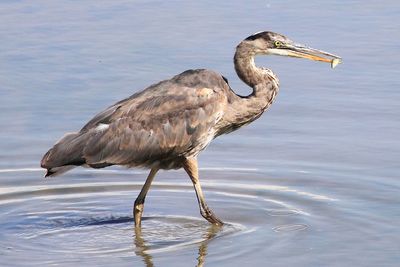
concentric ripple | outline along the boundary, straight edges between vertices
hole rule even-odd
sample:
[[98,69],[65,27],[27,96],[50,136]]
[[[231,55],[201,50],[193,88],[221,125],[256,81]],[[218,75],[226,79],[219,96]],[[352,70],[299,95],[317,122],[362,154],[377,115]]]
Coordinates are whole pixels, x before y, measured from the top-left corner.
[[[1,186],[0,191],[0,207],[2,214],[0,240],[0,263],[20,262],[25,260],[37,265],[50,264],[72,265],[77,262],[91,266],[91,257],[100,258],[102,263],[114,262],[117,257],[119,262],[140,262],[152,267],[157,259],[162,258],[164,262],[173,261],[172,255],[191,255],[191,261],[201,267],[209,255],[214,259],[220,260],[226,257],[238,257],[261,246],[267,246],[276,234],[285,233],[291,235],[309,229],[313,212],[306,208],[309,203],[335,201],[323,195],[284,186],[260,184],[256,170],[201,170],[208,177],[218,177],[213,180],[202,179],[202,183],[208,204],[226,223],[223,227],[212,226],[199,215],[195,194],[189,181],[182,172],[165,172],[154,184],[147,198],[141,230],[134,229],[131,206],[142,185],[144,173],[132,172],[128,178],[126,171],[95,172],[95,176],[90,172],[73,173],[53,180],[44,180],[39,178],[35,170],[25,169],[19,172],[15,171],[5,172],[2,175],[31,177],[27,185],[14,186]],[[238,250],[234,248],[242,242],[247,245]],[[243,176],[247,178],[247,183],[239,182]],[[216,245],[219,250],[209,250]]]

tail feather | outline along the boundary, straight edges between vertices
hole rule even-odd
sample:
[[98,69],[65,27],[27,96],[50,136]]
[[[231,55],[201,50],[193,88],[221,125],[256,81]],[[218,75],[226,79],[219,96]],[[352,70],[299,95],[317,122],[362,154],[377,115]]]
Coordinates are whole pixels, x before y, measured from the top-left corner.
[[84,137],[79,133],[69,133],[59,140],[43,157],[41,161],[41,167],[47,169],[47,174],[46,172],[45,177],[54,176],[61,174],[77,166],[79,166],[85,163],[82,155],[84,146]]
[[57,176],[66,172],[78,166],[68,165],[67,165],[65,166],[52,168],[48,168],[46,173],[44,177],[46,178],[48,177],[52,177]]

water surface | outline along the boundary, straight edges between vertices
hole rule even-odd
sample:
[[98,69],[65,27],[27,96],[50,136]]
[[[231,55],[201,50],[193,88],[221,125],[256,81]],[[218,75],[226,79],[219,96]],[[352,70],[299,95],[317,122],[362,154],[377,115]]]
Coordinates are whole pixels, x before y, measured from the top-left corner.
[[[400,259],[399,162],[399,86],[399,4],[395,1],[333,1],[300,3],[295,1],[231,1],[222,4],[211,1],[56,1],[3,1],[0,6],[0,152],[0,266],[84,265],[89,266],[240,266],[247,264],[259,266],[397,266]],[[147,175],[146,171],[111,168],[100,170],[76,169],[58,178],[45,180],[38,164],[43,153],[66,132],[75,131],[101,109],[154,83],[190,68],[209,68],[221,72],[240,95],[250,91],[235,75],[232,60],[235,45],[250,34],[262,30],[270,30],[282,33],[300,43],[341,55],[345,62],[332,71],[327,64],[277,57],[258,58],[256,64],[272,68],[281,79],[281,90],[270,110],[254,123],[232,134],[217,139],[200,155],[201,179],[209,206],[227,223],[223,228],[211,226],[200,217],[192,184],[182,171],[160,172],[147,198],[142,231],[135,231],[131,213],[132,205]]]

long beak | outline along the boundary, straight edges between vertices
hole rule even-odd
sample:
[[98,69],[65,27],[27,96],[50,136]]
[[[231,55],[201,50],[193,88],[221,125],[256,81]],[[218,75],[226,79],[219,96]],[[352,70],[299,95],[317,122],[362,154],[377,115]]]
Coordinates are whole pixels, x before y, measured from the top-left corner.
[[286,45],[283,48],[286,52],[288,56],[300,58],[304,58],[316,61],[327,62],[331,63],[332,68],[336,67],[339,63],[342,63],[342,59],[339,56],[323,51],[297,44],[292,44],[294,45]]

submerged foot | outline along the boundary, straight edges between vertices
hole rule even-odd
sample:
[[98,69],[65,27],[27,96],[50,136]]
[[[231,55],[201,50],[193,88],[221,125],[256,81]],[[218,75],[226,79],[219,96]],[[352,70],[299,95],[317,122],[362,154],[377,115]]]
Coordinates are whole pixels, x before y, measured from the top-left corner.
[[141,221],[144,208],[144,203],[138,204],[135,203],[133,210],[133,214],[135,223],[135,227],[140,227],[141,225]]
[[201,214],[206,220],[212,224],[218,225],[221,226],[224,224],[219,218],[215,216],[213,212],[207,207],[205,207],[205,209],[201,211]]

